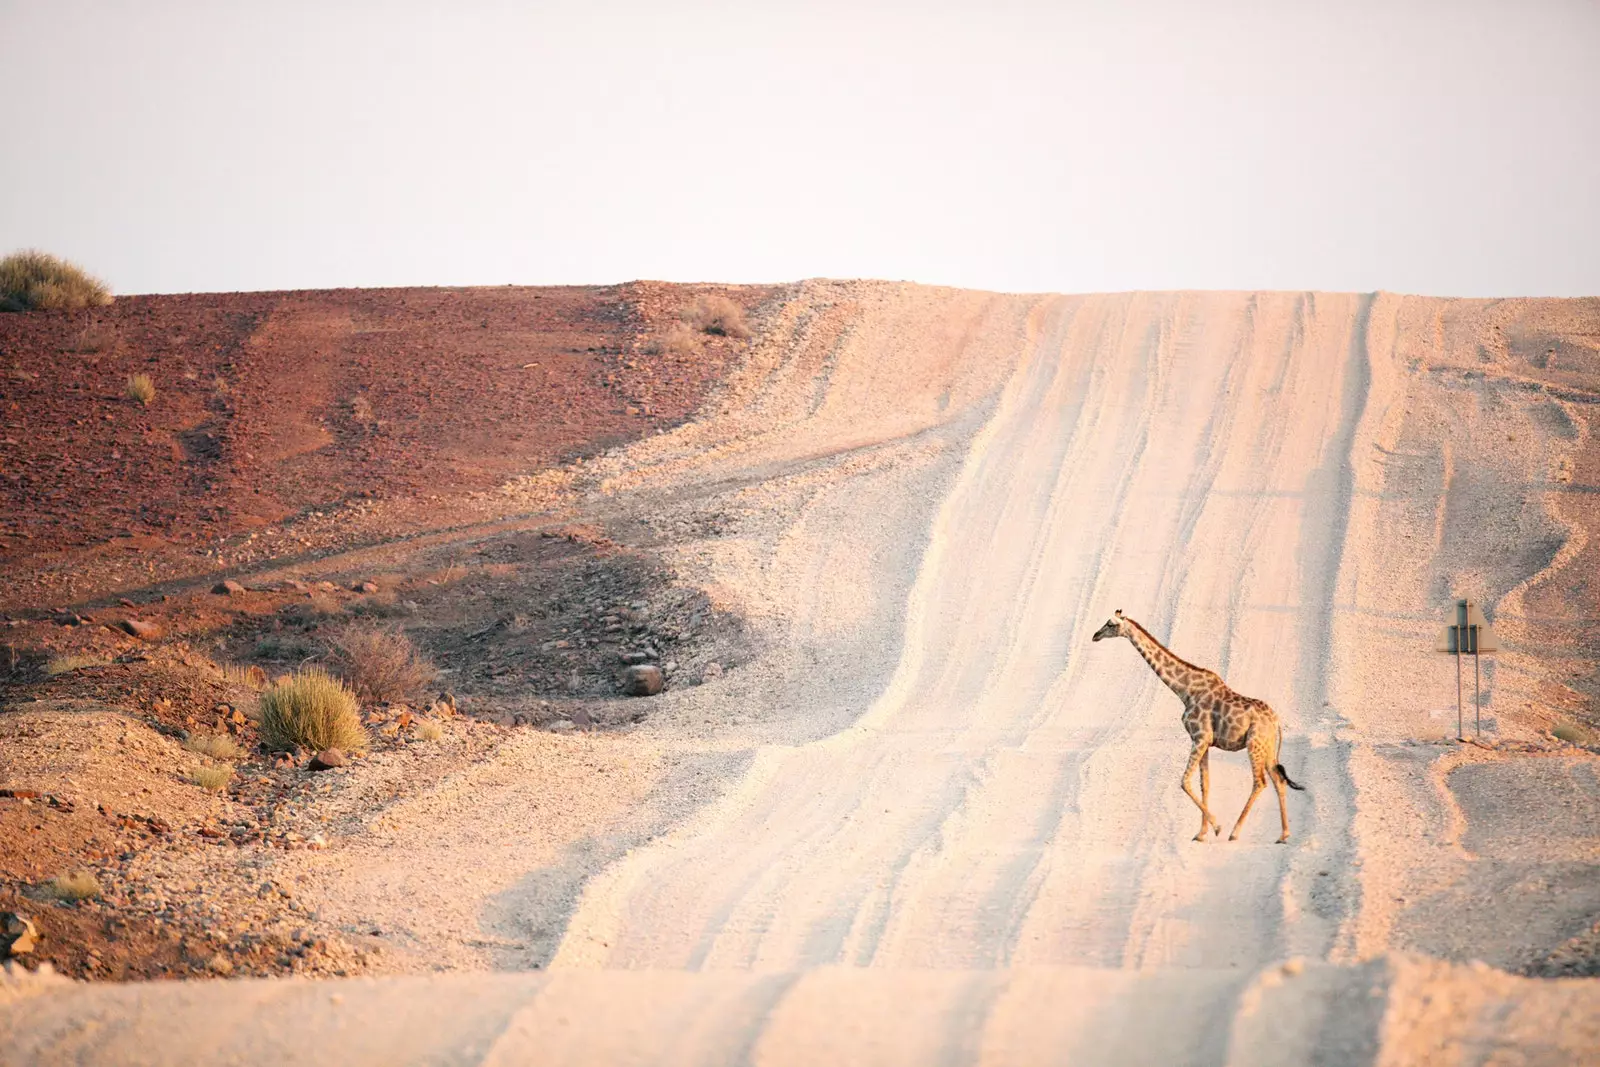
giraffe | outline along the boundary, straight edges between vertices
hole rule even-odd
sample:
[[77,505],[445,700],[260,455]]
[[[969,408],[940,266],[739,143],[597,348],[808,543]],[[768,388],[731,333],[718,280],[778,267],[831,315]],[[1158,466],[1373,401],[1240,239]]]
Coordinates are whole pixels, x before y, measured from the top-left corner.
[[[1192,741],[1191,754],[1182,778],[1182,789],[1201,811],[1202,822],[1194,841],[1205,841],[1207,828],[1220,835],[1221,825],[1209,812],[1209,751],[1213,746],[1229,752],[1247,747],[1253,774],[1253,788],[1228,839],[1236,840],[1247,815],[1270,777],[1276,790],[1282,826],[1281,844],[1288,842],[1290,834],[1286,808],[1285,785],[1298,791],[1305,788],[1290,779],[1280,761],[1282,734],[1278,716],[1265,702],[1239,694],[1230,689],[1216,673],[1187,663],[1168,650],[1137,622],[1118,611],[1093,636],[1093,641],[1120,636],[1128,638],[1159,678],[1184,702],[1183,724]],[[1196,767],[1200,770],[1201,795],[1196,797],[1191,784]]]

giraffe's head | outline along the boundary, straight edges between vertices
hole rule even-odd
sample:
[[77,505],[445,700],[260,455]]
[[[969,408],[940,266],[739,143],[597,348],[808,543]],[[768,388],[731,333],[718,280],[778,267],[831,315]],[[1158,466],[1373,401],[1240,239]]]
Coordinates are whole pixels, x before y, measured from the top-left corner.
[[1121,610],[1117,609],[1109,620],[1093,635],[1092,640],[1097,641],[1106,638],[1121,636],[1125,633],[1124,626],[1124,617]]

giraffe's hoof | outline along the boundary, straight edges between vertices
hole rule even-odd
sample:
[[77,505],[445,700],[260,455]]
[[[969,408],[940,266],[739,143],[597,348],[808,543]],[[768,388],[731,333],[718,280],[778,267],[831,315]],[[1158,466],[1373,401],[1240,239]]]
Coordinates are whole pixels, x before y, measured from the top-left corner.
[[1195,836],[1192,841],[1204,843],[1206,839],[1205,832],[1203,829],[1200,833]]
[[1286,834],[1277,839],[1276,843],[1281,844],[1288,844],[1290,839],[1288,834]]
[[1237,833],[1229,835],[1228,841],[1232,842],[1237,840]]

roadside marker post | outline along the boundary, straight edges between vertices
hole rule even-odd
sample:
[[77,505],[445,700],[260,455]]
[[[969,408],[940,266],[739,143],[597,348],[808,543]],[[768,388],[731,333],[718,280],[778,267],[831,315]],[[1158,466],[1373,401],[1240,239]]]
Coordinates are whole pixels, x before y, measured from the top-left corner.
[[1497,640],[1488,622],[1477,605],[1469,600],[1459,600],[1454,607],[1455,621],[1443,629],[1438,640],[1437,650],[1455,655],[1457,679],[1458,740],[1464,741],[1462,661],[1463,655],[1472,655],[1474,669],[1475,715],[1475,736],[1481,736],[1481,696],[1479,662],[1479,654],[1498,651]]

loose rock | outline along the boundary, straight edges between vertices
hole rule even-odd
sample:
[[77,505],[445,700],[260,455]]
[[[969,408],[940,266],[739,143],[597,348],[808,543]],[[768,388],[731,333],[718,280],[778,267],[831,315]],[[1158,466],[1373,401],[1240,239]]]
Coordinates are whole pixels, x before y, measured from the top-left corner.
[[225,580],[215,584],[212,588],[212,593],[221,595],[232,596],[242,595],[245,591],[245,587],[236,581],[230,580]]
[[13,957],[23,955],[32,951],[37,943],[37,931],[29,919],[21,914],[10,912],[0,913],[0,938],[5,941],[6,954]]
[[308,766],[312,771],[320,771],[345,766],[346,758],[341,750],[334,748],[330,748],[317,753],[311,760]]
[[162,636],[163,631],[159,624],[151,621],[130,618],[122,621],[119,625],[122,630],[131,635],[142,640],[150,641],[158,639]]
[[664,675],[660,668],[654,665],[642,664],[628,667],[623,673],[622,682],[622,691],[628,696],[652,696],[660,693],[664,685]]
[[379,591],[379,587],[376,583],[369,581],[362,581],[353,584],[351,588],[356,592],[366,594],[371,594]]

